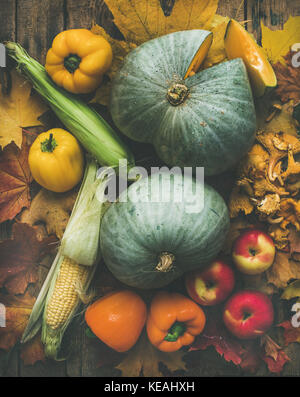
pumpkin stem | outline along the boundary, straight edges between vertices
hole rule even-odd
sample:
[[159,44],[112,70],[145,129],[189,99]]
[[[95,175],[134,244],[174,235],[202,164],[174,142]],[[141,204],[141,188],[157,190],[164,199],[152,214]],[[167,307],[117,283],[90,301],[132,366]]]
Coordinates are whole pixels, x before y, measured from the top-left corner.
[[156,268],[157,271],[166,272],[170,271],[173,266],[173,263],[175,259],[175,256],[172,254],[167,252],[163,252],[160,256],[159,258],[159,262]]
[[168,90],[167,94],[167,98],[170,104],[174,106],[177,106],[185,101],[189,93],[189,89],[183,84],[179,83],[174,83]]

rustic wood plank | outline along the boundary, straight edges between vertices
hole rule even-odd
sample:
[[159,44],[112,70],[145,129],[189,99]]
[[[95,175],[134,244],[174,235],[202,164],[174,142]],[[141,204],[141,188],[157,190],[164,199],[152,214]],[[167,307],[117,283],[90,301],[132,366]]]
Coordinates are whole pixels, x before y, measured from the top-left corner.
[[48,49],[51,45],[52,41],[56,34],[63,30],[64,26],[64,14],[63,10],[64,6],[64,0],[48,0],[41,2],[38,0],[24,0],[17,3],[17,33],[16,37],[18,42],[27,49],[31,56],[44,63],[46,54]]
[[84,332],[84,328],[83,324],[84,321],[80,312],[79,316],[71,327],[70,337],[71,343],[70,351],[70,355],[66,361],[66,372],[67,376],[72,377],[78,377],[82,375],[82,350],[84,342],[83,336]]
[[0,372],[1,370],[0,376],[11,377],[15,377],[19,376],[19,351],[16,345],[11,351],[7,352],[1,352],[1,367]]
[[290,15],[300,15],[300,2],[291,0],[247,0],[247,19],[250,20],[247,25],[247,29],[252,33],[253,33],[259,43],[260,43],[261,39],[261,21],[263,21],[264,25],[274,30],[281,29],[283,25],[287,20]]
[[91,28],[95,24],[102,26],[105,30],[112,34],[116,39],[122,39],[122,35],[114,24],[113,21],[113,17],[110,11],[104,2],[104,0],[82,0],[79,2],[76,0],[66,0],[65,15],[65,20],[66,28]]
[[58,362],[50,360],[45,360],[45,362],[38,362],[33,365],[24,366],[21,360],[20,362],[20,372],[19,376],[24,377],[66,377],[66,362]]
[[220,0],[218,6],[217,13],[221,15],[231,17],[235,19],[240,22],[244,21],[245,19],[245,14],[246,0]]
[[10,40],[14,41],[16,36],[16,0],[0,0],[0,8],[1,12],[0,17],[1,17],[0,30],[0,42],[2,42],[6,40]]

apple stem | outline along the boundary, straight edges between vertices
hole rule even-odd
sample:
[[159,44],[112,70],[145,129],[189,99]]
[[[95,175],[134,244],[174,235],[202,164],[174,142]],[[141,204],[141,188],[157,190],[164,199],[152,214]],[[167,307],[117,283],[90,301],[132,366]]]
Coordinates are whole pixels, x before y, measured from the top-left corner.
[[243,316],[243,321],[244,321],[250,317],[251,315],[251,313],[247,312],[245,312]]

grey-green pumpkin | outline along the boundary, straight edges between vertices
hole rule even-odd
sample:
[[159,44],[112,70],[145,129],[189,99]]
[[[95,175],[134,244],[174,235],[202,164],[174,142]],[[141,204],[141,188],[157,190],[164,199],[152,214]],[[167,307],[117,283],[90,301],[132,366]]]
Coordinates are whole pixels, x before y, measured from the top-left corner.
[[111,204],[102,219],[100,238],[101,253],[108,268],[116,278],[127,285],[143,289],[159,288],[168,284],[179,277],[185,272],[207,265],[217,256],[223,244],[229,229],[229,217],[226,205],[221,196],[211,187],[189,176],[182,176],[176,173],[169,179],[169,173],[160,172],[149,177],[145,177],[134,183],[124,192],[119,197],[118,201]]
[[231,60],[201,71],[189,77],[185,78],[191,64],[211,33],[204,30],[192,30],[172,33],[146,42],[129,53],[113,81],[110,100],[110,111],[114,122],[121,132],[136,141],[153,144],[159,157],[169,166],[204,166],[206,175],[218,174],[233,166],[250,148],[254,140],[256,125],[256,115],[249,81],[245,66],[241,59]]

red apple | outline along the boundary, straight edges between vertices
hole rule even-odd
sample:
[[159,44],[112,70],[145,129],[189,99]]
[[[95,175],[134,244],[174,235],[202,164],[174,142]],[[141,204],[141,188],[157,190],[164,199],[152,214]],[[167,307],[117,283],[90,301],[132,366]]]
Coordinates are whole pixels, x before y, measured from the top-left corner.
[[238,270],[243,273],[250,275],[255,275],[266,271],[273,263],[275,255],[275,248],[273,240],[264,232],[258,229],[251,229],[242,233],[236,240],[233,247],[233,252],[232,254],[233,260]]
[[232,268],[227,264],[219,260],[214,262],[205,269],[203,270],[198,270],[188,273],[185,278],[186,289],[190,297],[199,304],[209,306],[217,304],[221,302],[227,298],[233,290],[235,278]]
[[237,337],[241,339],[253,339],[262,335],[271,327],[274,317],[274,313],[272,303],[268,296],[263,293],[258,291],[245,290],[236,293],[226,302],[223,315],[224,322],[229,331]]

